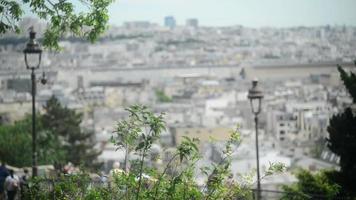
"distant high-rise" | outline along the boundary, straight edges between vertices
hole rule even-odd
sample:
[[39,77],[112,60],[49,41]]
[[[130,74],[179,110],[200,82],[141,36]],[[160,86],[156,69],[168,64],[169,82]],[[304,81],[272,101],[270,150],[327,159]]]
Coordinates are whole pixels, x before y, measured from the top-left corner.
[[189,27],[198,28],[198,19],[194,18],[189,18],[191,19],[187,19],[186,22],[186,26]]
[[174,17],[172,16],[166,16],[164,19],[164,24],[165,26],[171,28],[169,29],[174,29],[176,25],[176,21]]

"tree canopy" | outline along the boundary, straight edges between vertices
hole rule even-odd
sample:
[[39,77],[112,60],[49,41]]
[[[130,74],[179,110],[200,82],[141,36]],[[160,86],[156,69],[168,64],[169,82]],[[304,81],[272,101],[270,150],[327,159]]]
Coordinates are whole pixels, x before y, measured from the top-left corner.
[[108,7],[114,0],[79,0],[75,2],[68,0],[0,0],[0,36],[9,31],[20,32],[19,23],[24,16],[27,10],[40,19],[44,20],[48,23],[43,38],[43,45],[48,48],[55,49],[60,49],[58,42],[63,35],[69,33],[75,36],[84,37],[92,42],[96,40],[100,34],[101,34],[106,30],[109,18],[108,13]]

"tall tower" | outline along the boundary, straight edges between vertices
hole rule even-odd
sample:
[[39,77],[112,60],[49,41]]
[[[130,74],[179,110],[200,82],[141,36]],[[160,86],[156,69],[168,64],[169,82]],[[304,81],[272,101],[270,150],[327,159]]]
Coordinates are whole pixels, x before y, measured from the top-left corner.
[[166,16],[164,19],[164,24],[165,26],[171,28],[169,29],[174,29],[176,26],[176,21],[174,17],[172,16]]

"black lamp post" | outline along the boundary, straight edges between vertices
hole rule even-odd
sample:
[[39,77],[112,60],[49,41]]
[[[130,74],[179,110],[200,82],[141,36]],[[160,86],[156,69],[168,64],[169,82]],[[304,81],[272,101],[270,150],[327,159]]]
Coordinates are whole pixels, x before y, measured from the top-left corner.
[[258,82],[256,79],[252,81],[252,87],[248,92],[248,98],[250,101],[252,112],[254,115],[255,122],[255,126],[256,140],[255,139],[256,145],[256,150],[257,170],[257,200],[259,200],[261,197],[261,190],[260,179],[259,160],[259,154],[258,135],[258,115],[261,111],[261,104],[263,96],[264,96],[262,91],[258,86]]
[[37,154],[36,145],[37,141],[36,126],[36,110],[35,106],[36,86],[36,79],[35,70],[39,68],[40,66],[41,60],[42,50],[40,46],[36,41],[36,31],[35,33],[32,26],[29,33],[30,37],[30,39],[28,43],[27,43],[26,47],[23,51],[25,60],[26,68],[31,71],[32,90],[31,95],[32,93],[32,176],[37,176]]

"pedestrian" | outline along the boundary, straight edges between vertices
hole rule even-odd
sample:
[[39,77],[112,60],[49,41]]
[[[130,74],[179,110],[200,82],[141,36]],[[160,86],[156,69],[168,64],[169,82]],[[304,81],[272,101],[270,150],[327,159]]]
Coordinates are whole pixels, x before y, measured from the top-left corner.
[[17,191],[18,191],[20,186],[20,182],[19,177],[15,175],[13,170],[9,170],[10,174],[5,180],[5,188],[7,192],[7,194],[8,200],[14,200],[16,196]]
[[21,199],[23,199],[28,188],[28,185],[29,173],[28,169],[25,168],[24,170],[24,174],[25,175],[21,176],[20,181],[21,197]]
[[4,200],[5,198],[4,184],[5,182],[6,177],[9,175],[8,169],[6,167],[4,162],[1,162],[0,171],[0,200]]
[[108,176],[104,174],[106,173],[102,172],[101,171],[100,181],[102,185],[102,186],[107,187],[108,185]]

